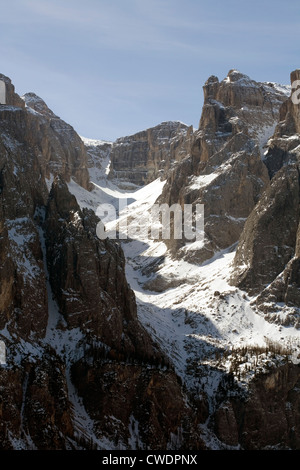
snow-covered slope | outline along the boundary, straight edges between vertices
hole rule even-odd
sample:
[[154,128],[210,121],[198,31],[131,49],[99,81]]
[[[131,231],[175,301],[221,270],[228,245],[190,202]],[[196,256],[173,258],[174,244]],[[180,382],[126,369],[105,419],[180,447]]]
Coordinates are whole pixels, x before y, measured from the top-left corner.
[[[235,253],[235,246],[218,253],[211,259],[201,265],[179,259],[172,259],[163,241],[154,240],[149,237],[148,228],[153,225],[151,208],[161,193],[165,183],[159,179],[134,192],[125,192],[118,189],[117,181],[107,183],[104,177],[92,192],[93,200],[92,206],[97,213],[96,203],[109,202],[117,207],[121,199],[124,207],[117,220],[106,225],[109,233],[120,221],[123,227],[125,219],[130,227],[130,236],[120,241],[127,260],[126,276],[136,295],[139,319],[172,360],[178,373],[193,390],[201,386],[212,399],[223,373],[235,371],[235,379],[241,388],[246,387],[247,383],[259,368],[262,370],[273,362],[280,363],[282,356],[288,353],[291,360],[299,362],[300,340],[299,330],[270,323],[255,311],[254,297],[250,297],[244,292],[230,285],[229,281],[232,270],[232,263]],[[76,196],[82,206],[88,205],[86,191],[72,183],[68,186]],[[239,355],[239,365],[236,366],[236,356]]]

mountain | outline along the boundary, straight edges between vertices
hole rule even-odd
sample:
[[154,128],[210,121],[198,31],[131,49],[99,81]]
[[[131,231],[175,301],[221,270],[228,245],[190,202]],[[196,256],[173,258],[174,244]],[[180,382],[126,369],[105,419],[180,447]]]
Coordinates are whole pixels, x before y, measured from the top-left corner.
[[[6,104],[0,105],[0,336],[6,349],[6,359],[0,367],[1,395],[0,448],[36,450],[117,450],[272,450],[300,448],[299,391],[300,387],[299,284],[299,105],[293,102],[291,86],[257,82],[236,70],[231,70],[223,81],[212,75],[204,85],[204,103],[198,129],[178,122],[163,122],[152,128],[111,142],[84,138],[52,112],[43,100],[33,93],[18,96],[9,78],[0,76],[6,87]],[[175,237],[175,214],[166,222],[154,209],[173,205],[182,209],[204,207],[204,241]],[[99,238],[98,226],[105,223],[106,236]],[[170,236],[164,237],[163,230],[170,225]],[[300,72],[291,73],[292,86]]]
[[[96,234],[96,226],[99,220],[91,209],[80,208],[76,199],[69,191],[67,183],[72,181],[89,194],[88,154],[81,139],[72,128],[53,114],[42,100],[31,93],[24,96],[23,100],[16,95],[10,80],[1,76],[6,85],[7,95],[6,105],[0,105],[0,199],[1,236],[0,299],[1,336],[6,346],[6,362],[1,369],[1,416],[0,445],[2,449],[72,449],[146,447],[164,448],[170,445],[189,446],[190,436],[181,437],[182,430],[191,425],[191,411],[179,381],[169,360],[138,321],[134,294],[125,277],[125,261],[121,246],[110,240],[99,241]],[[196,437],[197,446],[201,444],[201,439]]]
[[[291,96],[282,106],[280,112],[280,120],[270,141],[264,160],[271,179],[270,183],[255,209],[250,215],[245,225],[234,261],[235,267],[232,283],[259,294],[256,301],[256,305],[270,320],[286,326],[292,324],[299,328],[299,312],[300,302],[299,291],[300,285],[299,256],[299,195],[299,171],[300,143],[299,139],[300,121],[299,105],[294,103]],[[291,84],[300,79],[300,70],[291,73]]]
[[220,82],[217,77],[211,76],[204,85],[204,104],[198,130],[195,134],[193,143],[188,154],[169,175],[160,200],[171,205],[175,203],[184,204],[205,204],[205,242],[201,250],[189,246],[187,250],[181,243],[170,241],[170,249],[176,252],[176,256],[181,256],[202,262],[212,257],[215,253],[232,245],[237,242],[245,222],[251,211],[258,201],[269,180],[267,169],[262,160],[265,145],[273,133],[279,118],[280,105],[287,99],[286,89],[270,83],[258,83],[235,70],[231,70],[226,78]]

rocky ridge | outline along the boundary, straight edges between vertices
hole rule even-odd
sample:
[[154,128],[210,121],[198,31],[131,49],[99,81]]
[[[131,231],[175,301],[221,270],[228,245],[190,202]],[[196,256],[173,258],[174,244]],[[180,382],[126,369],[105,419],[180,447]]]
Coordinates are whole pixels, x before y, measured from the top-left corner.
[[[293,102],[292,96],[283,104],[280,110],[280,119],[273,135],[268,144],[268,149],[264,161],[268,169],[272,181],[246,222],[238,247],[234,263],[234,274],[231,282],[258,296],[255,301],[256,305],[270,320],[286,325],[292,324],[299,328],[299,196],[299,142],[300,119],[299,104]],[[300,77],[300,70],[291,73],[291,84]]]
[[233,245],[237,242],[242,231],[245,221],[269,182],[268,172],[262,158],[268,138],[272,135],[279,118],[279,110],[282,103],[287,99],[286,90],[271,83],[259,83],[235,70],[231,70],[226,78],[220,82],[217,77],[211,76],[204,85],[204,103],[198,131],[194,135],[194,139],[189,154],[169,173],[165,187],[159,202],[171,205],[175,203],[183,204],[204,204],[205,210],[204,218],[205,232],[205,240],[202,249],[197,248],[186,251],[184,240],[170,240],[169,248],[175,254],[201,263],[212,257],[214,253]]
[[168,172],[175,162],[179,161],[188,153],[193,137],[193,128],[182,123],[173,121],[174,122],[164,122],[154,127],[130,136],[117,139],[112,145],[110,157],[111,162],[110,167],[109,177],[118,180],[118,184],[123,186],[130,183],[140,186],[149,183],[157,178],[166,176]]

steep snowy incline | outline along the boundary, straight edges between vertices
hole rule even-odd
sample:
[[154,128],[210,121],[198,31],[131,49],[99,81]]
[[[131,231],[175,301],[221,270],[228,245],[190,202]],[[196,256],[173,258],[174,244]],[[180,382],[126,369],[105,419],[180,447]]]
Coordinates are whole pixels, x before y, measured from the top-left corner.
[[[229,284],[236,245],[220,252],[202,265],[178,259],[172,259],[163,240],[154,240],[149,237],[149,230],[157,221],[153,220],[152,207],[162,191],[165,183],[159,179],[134,192],[126,193],[111,185],[109,189],[102,186],[101,190],[116,205],[120,198],[129,202],[120,213],[118,219],[107,224],[106,228],[109,234],[120,223],[123,228],[127,226],[127,230],[120,241],[127,261],[126,272],[127,279],[136,295],[139,319],[172,360],[177,372],[193,390],[199,382],[211,398],[221,379],[222,372],[230,372],[235,358],[235,351],[245,348],[253,351],[253,355],[241,362],[239,377],[240,386],[244,387],[252,376],[255,368],[270,364],[268,350],[271,342],[279,350],[289,351],[290,356],[296,363],[300,348],[299,331],[293,328],[287,328],[267,322],[262,316],[256,313],[254,306],[254,297],[249,297],[242,291]],[[80,201],[81,205],[86,205],[82,189],[74,184],[71,189]],[[205,372],[205,364],[215,368],[215,374]],[[255,351],[261,348],[263,352],[254,364]],[[280,361],[279,355],[273,360]],[[200,380],[198,371],[202,369]]]

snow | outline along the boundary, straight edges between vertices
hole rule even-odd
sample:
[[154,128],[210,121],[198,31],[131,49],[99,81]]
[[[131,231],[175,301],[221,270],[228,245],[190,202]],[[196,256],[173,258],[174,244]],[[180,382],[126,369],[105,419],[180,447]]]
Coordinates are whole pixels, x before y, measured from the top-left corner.
[[93,419],[89,416],[84,406],[82,398],[78,394],[76,389],[71,379],[71,372],[69,366],[66,370],[66,375],[68,391],[68,395],[72,405],[74,416],[73,422],[75,430],[74,434],[78,438],[82,438],[98,450],[106,450],[114,448],[114,444],[107,439],[102,437],[100,440],[95,433],[95,423]]
[[279,84],[275,82],[269,82],[265,85],[267,85],[271,84],[273,88],[281,93],[283,93],[287,98],[290,97],[291,93],[291,85]]
[[34,278],[40,274],[40,269],[35,260],[28,246],[34,239],[35,235],[33,231],[33,227],[30,219],[26,218],[20,218],[12,220],[7,220],[6,223],[8,230],[8,237],[10,241],[11,249],[11,254],[14,258],[15,262],[18,266],[19,272],[23,274],[25,282],[34,282]]
[[199,189],[211,183],[218,175],[218,173],[212,173],[205,175],[201,175],[193,177],[189,186],[189,189],[193,190],[194,189]]
[[257,131],[257,137],[259,145],[260,151],[262,158],[265,153],[269,139],[274,135],[275,129],[277,125],[276,121],[273,124],[262,127]]
[[[95,199],[99,196],[100,201],[109,201],[117,208],[124,205],[119,212],[118,219],[107,224],[107,230],[113,230],[120,223],[124,228],[125,222],[130,221],[131,237],[125,237],[121,241],[126,259],[126,277],[136,296],[139,320],[160,345],[173,362],[177,372],[190,387],[195,387],[195,374],[189,372],[190,365],[201,368],[203,364],[212,366],[217,364],[215,357],[218,350],[228,351],[228,355],[218,365],[217,372],[213,372],[208,369],[202,378],[202,384],[209,397],[213,398],[223,372],[229,372],[234,358],[234,352],[244,347],[252,349],[266,347],[269,339],[281,345],[293,345],[295,349],[292,359],[297,362],[296,357],[299,351],[299,331],[291,327],[287,328],[267,321],[264,317],[257,313],[253,305],[254,298],[249,297],[242,291],[230,285],[229,281],[232,270],[232,262],[235,255],[235,246],[215,254],[212,259],[201,265],[190,263],[180,259],[171,259],[164,242],[151,239],[145,227],[153,223],[151,209],[164,188],[165,181],[157,180],[133,192],[127,192],[118,188],[116,180],[97,185],[94,191]],[[207,174],[192,178],[190,187],[198,188],[211,182],[217,177],[218,173]],[[252,377],[251,373],[245,374],[246,364],[253,372],[254,362],[249,355],[248,361],[240,365],[241,380],[239,385],[244,386]],[[81,204],[85,204],[81,191],[73,185],[73,193],[80,196]],[[156,283],[160,289],[160,278],[167,288],[162,292],[153,289]],[[261,365],[271,360],[266,355],[260,355]],[[190,244],[184,249],[195,249],[197,245]]]
[[[100,215],[102,204],[109,204],[115,210],[116,220],[112,220],[106,224],[107,233],[112,233],[116,227],[123,227],[126,232],[120,241],[126,258],[126,277],[136,296],[138,318],[150,334],[161,346],[173,363],[176,371],[191,391],[204,390],[209,398],[209,405],[213,406],[217,389],[224,374],[230,372],[239,356],[239,362],[234,380],[241,390],[246,390],[257,369],[266,370],[270,364],[282,362],[282,357],[272,355],[267,351],[270,341],[291,350],[290,360],[299,363],[300,337],[298,329],[270,322],[255,309],[255,297],[251,297],[230,284],[235,252],[235,245],[217,253],[212,258],[201,265],[178,258],[171,257],[163,240],[150,238],[148,229],[156,224],[160,228],[160,224],[153,219],[152,209],[167,182],[159,179],[141,188],[126,190],[119,188],[117,179],[112,180],[107,178],[110,161],[109,149],[111,143],[81,138],[89,149],[90,163],[89,173],[93,184],[93,191],[87,191],[72,180],[68,184],[70,192],[75,195],[81,207],[87,207]],[[44,259],[44,267],[47,277],[47,286],[49,318],[43,345],[50,344],[59,356],[65,360],[68,391],[74,414],[74,420],[79,437],[88,438],[98,449],[113,449],[113,444],[96,436],[94,422],[88,415],[70,377],[70,364],[84,354],[79,346],[83,336],[80,329],[69,330],[57,327],[64,324],[64,320],[55,301],[48,277],[44,232],[40,227],[38,231]],[[9,227],[9,236],[12,243],[21,245],[28,241],[29,234],[25,235],[20,228],[26,221],[21,220]],[[32,359],[41,355],[42,347],[20,341],[15,350],[15,358],[21,360],[22,352],[30,352]],[[144,445],[139,439],[139,424],[132,415],[129,426],[129,444],[131,448],[140,448]],[[196,176],[191,179],[189,189],[198,189],[212,183],[219,174],[219,170],[207,175]],[[202,430],[209,448],[220,449],[220,444],[204,423]],[[268,125],[259,133],[259,141],[262,149],[274,128]],[[186,245],[185,250],[196,250],[204,246],[202,241]],[[102,144],[108,144],[107,152],[97,153]],[[35,271],[24,261],[27,272],[33,276]],[[46,182],[49,190],[53,179],[51,174]],[[79,214],[74,213],[74,223],[79,222]],[[2,334],[9,339],[9,333],[3,329]],[[16,441],[14,445],[22,448],[22,443]],[[172,439],[177,440],[180,434],[178,429],[178,436],[174,434]]]

